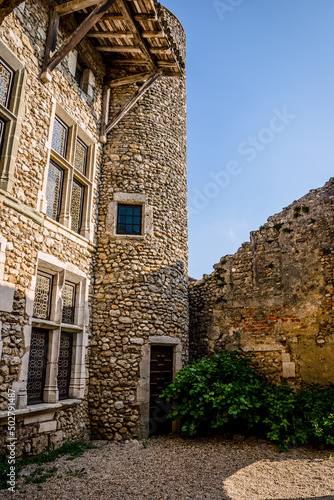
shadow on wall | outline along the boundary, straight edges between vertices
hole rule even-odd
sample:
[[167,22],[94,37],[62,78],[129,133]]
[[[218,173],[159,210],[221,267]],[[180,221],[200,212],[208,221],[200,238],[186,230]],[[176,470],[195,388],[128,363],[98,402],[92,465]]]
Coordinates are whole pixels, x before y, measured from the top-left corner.
[[0,24],[1,24],[5,17],[10,14],[12,10],[20,4],[23,3],[23,0],[0,0]]

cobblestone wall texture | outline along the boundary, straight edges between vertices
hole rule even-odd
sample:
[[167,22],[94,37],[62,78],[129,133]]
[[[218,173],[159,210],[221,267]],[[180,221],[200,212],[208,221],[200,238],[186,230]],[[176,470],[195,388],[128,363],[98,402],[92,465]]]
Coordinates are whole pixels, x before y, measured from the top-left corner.
[[[39,195],[42,189],[45,171],[48,167],[47,144],[51,119],[53,99],[97,142],[99,137],[102,84],[104,68],[102,60],[85,40],[80,47],[94,70],[96,81],[94,94],[91,98],[82,93],[69,70],[67,57],[53,73],[52,82],[44,86],[40,79],[48,22],[48,8],[45,2],[27,0],[6,17],[0,27],[0,38],[24,65],[26,73],[25,98],[25,111],[16,162],[15,181],[12,194],[11,203],[5,192],[0,192],[0,234],[6,241],[3,286],[15,287],[13,306],[10,313],[0,312],[1,338],[3,345],[0,369],[0,410],[6,411],[8,403],[7,390],[21,378],[22,360],[29,348],[25,343],[24,328],[31,326],[31,317],[27,313],[27,292],[36,273],[38,252],[43,252],[67,263],[73,264],[89,277],[91,270],[94,247],[87,242],[74,237],[71,231],[58,230],[56,225],[45,224],[45,217],[40,211]],[[18,417],[17,421],[18,455],[43,452],[55,440],[60,443],[67,439],[86,438],[89,433],[89,423],[87,403],[84,399],[76,408],[70,407],[59,410],[50,418],[55,421],[46,432],[37,416],[34,422]],[[0,430],[0,450],[4,450],[7,434],[6,421],[2,420]],[[93,203],[96,207],[98,171],[94,180]],[[97,149],[97,165],[101,162],[102,144]],[[64,25],[60,33],[59,42],[68,34]],[[93,223],[96,215],[94,210]]]
[[[124,439],[137,434],[141,416],[137,394],[143,350],[153,336],[166,336],[183,341],[183,359],[187,360],[188,330],[187,268],[186,149],[186,106],[185,79],[160,78],[136,106],[109,135],[102,168],[96,256],[94,271],[95,291],[93,306],[93,331],[90,364],[91,382],[89,399],[91,411],[92,432],[94,437]],[[123,238],[115,234],[112,225],[115,218],[115,201],[121,192],[146,197],[144,212],[150,220],[142,237]],[[132,86],[113,90],[111,114],[115,113],[133,93],[136,87]]]
[[272,381],[279,381],[283,377],[298,385],[301,381],[325,383],[334,382],[333,356],[334,352],[334,179],[330,180],[323,188],[314,190],[279,213],[269,218],[267,223],[257,231],[251,233],[250,242],[244,243],[236,254],[224,257],[214,267],[214,272],[199,281],[190,280],[190,351],[193,359],[224,349],[233,349],[240,345],[244,350],[256,353],[255,363]]

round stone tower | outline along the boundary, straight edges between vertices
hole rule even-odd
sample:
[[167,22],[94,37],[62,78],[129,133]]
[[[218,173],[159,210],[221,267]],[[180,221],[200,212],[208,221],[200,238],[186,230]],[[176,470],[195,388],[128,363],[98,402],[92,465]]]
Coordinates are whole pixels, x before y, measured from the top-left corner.
[[[142,98],[108,135],[104,151],[101,177],[97,234],[97,248],[94,271],[94,294],[92,310],[92,337],[90,343],[90,378],[89,399],[93,437],[105,439],[125,439],[169,431],[168,406],[157,397],[165,385],[169,383],[188,358],[187,237],[186,124],[186,77],[169,77],[161,76]],[[179,57],[185,57],[185,36],[182,26],[172,13],[163,8],[161,14],[166,29],[176,46]],[[113,89],[111,95],[111,114],[115,114],[137,90],[136,83]]]

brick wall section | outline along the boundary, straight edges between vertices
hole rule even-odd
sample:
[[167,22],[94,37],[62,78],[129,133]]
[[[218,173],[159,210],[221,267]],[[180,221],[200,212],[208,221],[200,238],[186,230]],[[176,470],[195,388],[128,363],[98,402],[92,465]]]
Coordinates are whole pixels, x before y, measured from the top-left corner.
[[245,350],[256,353],[255,363],[271,380],[278,381],[284,377],[298,385],[301,381],[325,383],[334,382],[334,368],[333,364],[334,344],[334,182],[332,178],[323,188],[314,190],[279,213],[269,218],[267,223],[257,231],[251,233],[250,242],[244,243],[235,255],[229,255],[221,259],[220,263],[214,266],[214,272],[200,281],[190,280],[189,294],[190,302],[190,341],[191,355],[195,359],[222,349],[232,349],[239,345]]

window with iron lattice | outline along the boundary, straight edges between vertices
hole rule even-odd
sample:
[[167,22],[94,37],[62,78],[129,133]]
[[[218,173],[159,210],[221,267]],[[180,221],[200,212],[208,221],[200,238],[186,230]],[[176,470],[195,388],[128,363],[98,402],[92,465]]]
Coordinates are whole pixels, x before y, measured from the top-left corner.
[[48,330],[33,328],[32,331],[30,343],[30,349],[28,371],[27,392],[28,400],[28,404],[35,404],[43,402],[43,394],[45,383],[45,379],[47,359],[48,339]]
[[0,57],[0,102],[4,107],[8,108],[10,100],[13,81],[14,72]]
[[63,305],[62,312],[62,323],[74,324],[75,316],[75,309],[76,289],[76,285],[72,283],[66,282],[64,283],[62,294]]
[[60,344],[58,362],[58,366],[57,385],[59,393],[59,400],[65,399],[69,397],[69,390],[71,378],[72,353],[73,345],[73,334],[68,332],[61,332]]
[[11,193],[14,185],[16,173],[16,159],[19,149],[19,141],[17,140],[20,136],[24,109],[23,101],[24,97],[25,75],[24,66],[14,53],[0,40],[0,189]]
[[36,284],[34,301],[33,312],[33,317],[46,320],[50,320],[50,312],[51,306],[52,292],[53,276],[42,271],[38,271],[36,279]]
[[46,200],[47,204],[46,215],[52,219],[68,227],[73,231],[80,234],[82,233],[83,220],[85,219],[86,223],[84,232],[88,232],[89,222],[89,214],[90,208],[87,204],[86,199],[89,195],[91,188],[91,182],[88,176],[90,172],[88,165],[88,161],[93,156],[89,154],[89,147],[82,139],[77,136],[77,127],[72,126],[73,130],[68,126],[57,116],[55,116],[53,127],[51,146],[51,151],[46,188]]

